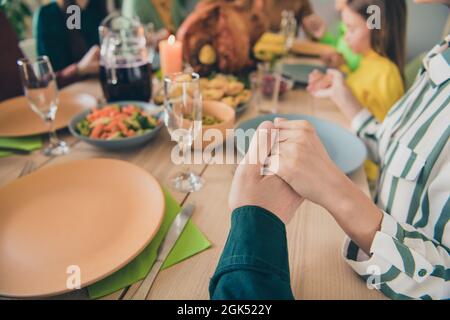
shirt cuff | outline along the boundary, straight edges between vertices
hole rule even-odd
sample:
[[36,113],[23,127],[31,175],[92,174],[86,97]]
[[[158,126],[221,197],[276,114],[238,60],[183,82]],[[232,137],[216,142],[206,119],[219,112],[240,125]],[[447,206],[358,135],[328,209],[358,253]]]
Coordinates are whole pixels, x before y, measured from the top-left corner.
[[231,229],[215,274],[215,278],[226,272],[243,269],[264,272],[275,273],[286,281],[290,281],[286,231],[285,226],[281,220],[270,212],[262,208],[255,206],[245,206],[234,210],[232,216]]
[[371,256],[366,255],[354,242],[347,238],[344,243],[343,254],[348,264],[361,276],[366,276],[374,273],[375,267],[381,276],[382,282],[386,282],[393,279],[383,279],[383,275],[386,276],[390,273],[392,266],[402,273],[413,279],[418,283],[422,283],[430,276],[433,271],[433,266],[421,255],[405,245],[403,242],[403,236],[404,230],[398,222],[389,214],[383,212],[383,217],[381,229],[375,236],[370,249]]
[[363,127],[365,127],[370,121],[374,119],[374,116],[366,109],[362,109],[353,119],[351,123],[351,127],[352,129],[355,133],[359,133]]

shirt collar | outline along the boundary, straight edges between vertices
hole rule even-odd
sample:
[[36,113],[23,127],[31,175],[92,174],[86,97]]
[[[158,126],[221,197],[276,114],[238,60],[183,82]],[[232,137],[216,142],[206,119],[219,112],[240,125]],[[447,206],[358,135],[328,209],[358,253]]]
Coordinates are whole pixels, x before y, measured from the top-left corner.
[[437,45],[427,54],[423,60],[423,66],[421,72],[422,73],[426,71],[431,81],[433,86],[439,86],[443,84],[450,79],[450,52],[449,48],[450,40],[450,33],[441,44]]

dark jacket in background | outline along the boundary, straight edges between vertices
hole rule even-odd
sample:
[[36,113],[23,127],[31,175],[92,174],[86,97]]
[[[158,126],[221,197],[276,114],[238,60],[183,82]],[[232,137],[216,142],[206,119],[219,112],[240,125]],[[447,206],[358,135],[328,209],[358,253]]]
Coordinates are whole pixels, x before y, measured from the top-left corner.
[[17,63],[16,63],[18,59],[23,58],[23,54],[18,44],[18,39],[13,29],[4,13],[0,11],[0,42],[1,46],[0,55],[0,101],[13,97],[21,95],[23,90],[22,89]]
[[99,44],[99,37],[98,28],[102,21],[107,16],[107,10],[106,1],[102,0],[94,0],[89,2],[88,6],[81,12],[81,30],[69,30],[67,27],[67,20],[70,16],[66,14],[66,7],[70,5],[75,1],[65,1],[65,7],[61,8],[54,2],[41,7],[36,17],[36,30],[37,50],[39,55],[47,55],[52,63],[54,69],[58,71],[81,60],[82,58],[92,46]]
[[[0,101],[6,100],[23,94],[23,90],[20,77],[19,68],[17,64],[17,60],[22,59],[24,55],[19,46],[19,42],[15,32],[4,13],[0,11],[0,42],[1,46],[0,55]],[[60,88],[82,79],[84,79],[77,74],[77,64],[72,64],[57,72],[56,73],[56,79]]]

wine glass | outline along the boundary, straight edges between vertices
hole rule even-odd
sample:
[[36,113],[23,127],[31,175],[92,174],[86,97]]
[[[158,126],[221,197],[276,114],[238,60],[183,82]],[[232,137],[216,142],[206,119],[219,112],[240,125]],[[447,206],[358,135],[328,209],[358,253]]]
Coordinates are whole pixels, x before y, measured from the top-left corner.
[[22,83],[24,89],[25,95],[32,110],[41,117],[48,127],[49,133],[49,144],[44,150],[45,156],[57,156],[66,154],[70,151],[68,145],[63,141],[58,139],[54,126],[55,119],[59,101],[58,90],[55,73],[54,73],[50,62],[47,56],[41,56],[33,60],[29,59],[21,59],[17,62],[19,67]]
[[[199,135],[202,127],[202,97],[200,91],[199,75],[195,73],[176,73],[165,77],[164,82],[164,94],[165,98],[164,107],[165,110],[164,119],[172,140],[177,142],[177,146],[181,152],[184,165],[189,160],[187,156],[191,156],[188,152]],[[170,178],[170,184],[175,190],[183,192],[192,192],[200,190],[203,186],[204,182],[202,178],[186,167],[178,173]]]

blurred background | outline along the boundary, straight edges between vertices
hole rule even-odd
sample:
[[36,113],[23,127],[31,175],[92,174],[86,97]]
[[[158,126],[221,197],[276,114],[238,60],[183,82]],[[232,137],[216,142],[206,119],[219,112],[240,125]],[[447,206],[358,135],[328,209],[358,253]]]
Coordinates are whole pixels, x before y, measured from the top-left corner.
[[[442,5],[436,4],[428,4],[424,5],[417,4],[412,0],[407,0],[408,6],[407,52],[408,56],[408,61],[428,50],[441,40],[444,34],[448,34],[449,30],[448,20],[449,18],[448,10]],[[311,2],[317,14],[323,17],[328,21],[330,26],[337,28],[339,17],[335,10],[330,6],[335,2],[332,0],[312,0]]]
[[[450,28],[448,11],[443,5],[433,4],[421,5],[415,4],[413,0],[407,0],[408,4],[408,38],[407,42],[408,48],[407,53],[409,61],[413,59],[428,50],[440,40],[444,34],[448,34]],[[33,37],[33,18],[37,13],[39,7],[54,0],[0,0],[0,10],[5,12],[14,26],[21,41],[21,48],[27,56],[34,56],[36,51],[35,41]],[[334,0],[310,0],[316,13],[325,18],[329,25],[331,30],[333,30],[333,26],[337,29],[339,17],[334,8]],[[122,4],[129,0],[108,0],[108,9],[111,11],[121,8]]]

